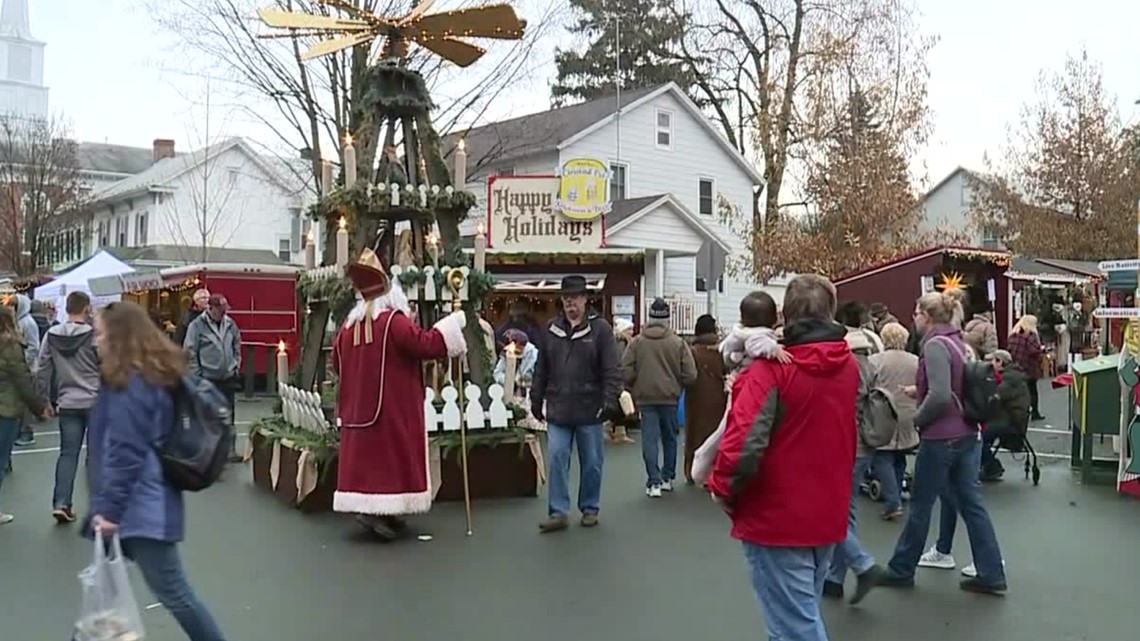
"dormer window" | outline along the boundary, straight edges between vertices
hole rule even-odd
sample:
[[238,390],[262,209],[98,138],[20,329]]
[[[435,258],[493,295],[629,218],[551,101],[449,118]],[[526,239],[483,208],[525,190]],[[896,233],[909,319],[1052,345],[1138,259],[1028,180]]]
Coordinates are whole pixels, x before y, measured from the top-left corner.
[[656,148],[666,150],[672,150],[674,130],[673,123],[673,112],[657,108],[655,118],[655,132]]

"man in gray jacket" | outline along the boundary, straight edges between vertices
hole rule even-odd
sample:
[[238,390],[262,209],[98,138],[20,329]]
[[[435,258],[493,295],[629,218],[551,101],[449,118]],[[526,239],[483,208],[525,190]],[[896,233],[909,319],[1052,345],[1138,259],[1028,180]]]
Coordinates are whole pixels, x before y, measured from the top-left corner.
[[78,463],[88,426],[89,413],[95,402],[100,386],[99,361],[95,343],[95,333],[88,322],[90,315],[90,298],[82,292],[71,292],[66,299],[67,322],[49,328],[39,350],[35,372],[40,395],[51,399],[53,379],[57,384],[58,396],[53,399],[58,408],[58,419],[60,435],[60,450],[56,465],[53,499],[53,516],[59,524],[75,522],[72,500]]
[[[225,396],[229,405],[231,420],[234,421],[235,398],[239,383],[239,375],[241,364],[241,333],[235,322],[228,314],[229,305],[224,296],[214,295],[208,299],[206,311],[191,321],[187,329],[184,347],[188,353],[190,371],[214,383]],[[230,462],[242,461],[236,449],[236,432],[232,434]]]

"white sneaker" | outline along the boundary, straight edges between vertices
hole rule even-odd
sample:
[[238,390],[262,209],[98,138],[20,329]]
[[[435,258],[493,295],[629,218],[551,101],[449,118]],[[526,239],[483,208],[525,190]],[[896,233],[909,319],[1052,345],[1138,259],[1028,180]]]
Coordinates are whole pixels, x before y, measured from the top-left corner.
[[0,525],[6,524],[11,522],[14,520],[14,516],[12,514],[4,513],[0,512]]
[[[975,563],[971,563],[961,570],[962,575],[971,578],[976,578],[978,574]],[[1006,564],[1005,564],[1004,560],[1002,561],[1003,569]]]
[[660,486],[661,492],[672,492],[674,489],[672,481],[663,481]]
[[933,547],[921,556],[918,565],[923,567],[952,570],[956,568],[956,562],[951,554],[943,554],[936,549],[936,547]]
[[655,485],[646,489],[646,495],[651,498],[660,498],[662,495],[662,491],[661,486]]

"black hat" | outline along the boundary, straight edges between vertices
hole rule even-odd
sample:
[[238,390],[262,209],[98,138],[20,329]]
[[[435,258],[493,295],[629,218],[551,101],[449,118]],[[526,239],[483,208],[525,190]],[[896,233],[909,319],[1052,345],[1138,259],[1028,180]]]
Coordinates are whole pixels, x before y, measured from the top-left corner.
[[561,295],[573,295],[586,294],[588,290],[586,279],[580,275],[570,275],[563,277],[561,283]]
[[649,319],[668,319],[670,316],[670,312],[669,305],[661,298],[655,298],[649,306],[648,315]]

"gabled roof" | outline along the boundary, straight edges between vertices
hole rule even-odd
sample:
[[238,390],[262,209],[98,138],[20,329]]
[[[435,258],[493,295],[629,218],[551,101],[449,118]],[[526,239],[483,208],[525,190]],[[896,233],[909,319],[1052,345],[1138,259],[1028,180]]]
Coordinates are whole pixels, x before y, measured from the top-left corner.
[[285,190],[295,194],[304,187],[299,185],[291,185],[281,173],[280,169],[258,154],[242,138],[231,138],[224,141],[191,152],[160,160],[141,172],[110,185],[93,196],[93,204],[113,202],[138,193],[168,188],[171,181],[205,163],[208,158],[215,158],[233,149],[239,149],[263,170],[265,174]]
[[[441,146],[449,156],[460,138],[464,139],[468,156],[468,176],[490,164],[497,164],[546,152],[560,151],[611,122],[619,115],[617,99],[615,95],[470,129],[447,135]],[[738,152],[693,101],[673,82],[622,93],[620,113],[624,115],[663,94],[670,93],[682,106],[757,184],[763,183],[763,175]]]
[[960,174],[966,174],[967,177],[980,182],[988,182],[991,178],[983,173],[958,166],[946,176],[927,191],[923,199],[924,200],[928,198],[942,187]]
[[133,175],[145,171],[154,164],[153,155],[153,149],[101,143],[85,142],[80,142],[76,150],[77,160],[80,168],[86,171],[103,173]]
[[713,242],[727,254],[732,252],[732,248],[712,229],[705,224],[700,218],[686,207],[672,194],[662,194],[658,195],[613,202],[613,210],[605,217],[607,238],[635,222],[652,211],[662,206],[667,206],[671,208],[696,231],[708,241]]
[[[107,248],[105,251],[123,262],[139,265],[164,266],[186,265],[200,262],[202,257],[201,247],[194,247],[174,245],[151,245],[153,246],[126,248]],[[234,263],[264,265],[282,265],[280,258],[273,251],[214,247],[207,247],[206,252],[208,263]]]
[[1098,278],[1104,276],[1100,270],[1097,262],[1046,258],[1036,258],[1036,262],[1065,271],[1089,277]]
[[837,286],[906,264],[941,254],[946,254],[952,257],[967,256],[984,260],[1002,266],[1008,267],[1012,254],[1006,251],[946,245],[937,245],[925,249],[891,259],[844,274],[833,280],[833,284]]

